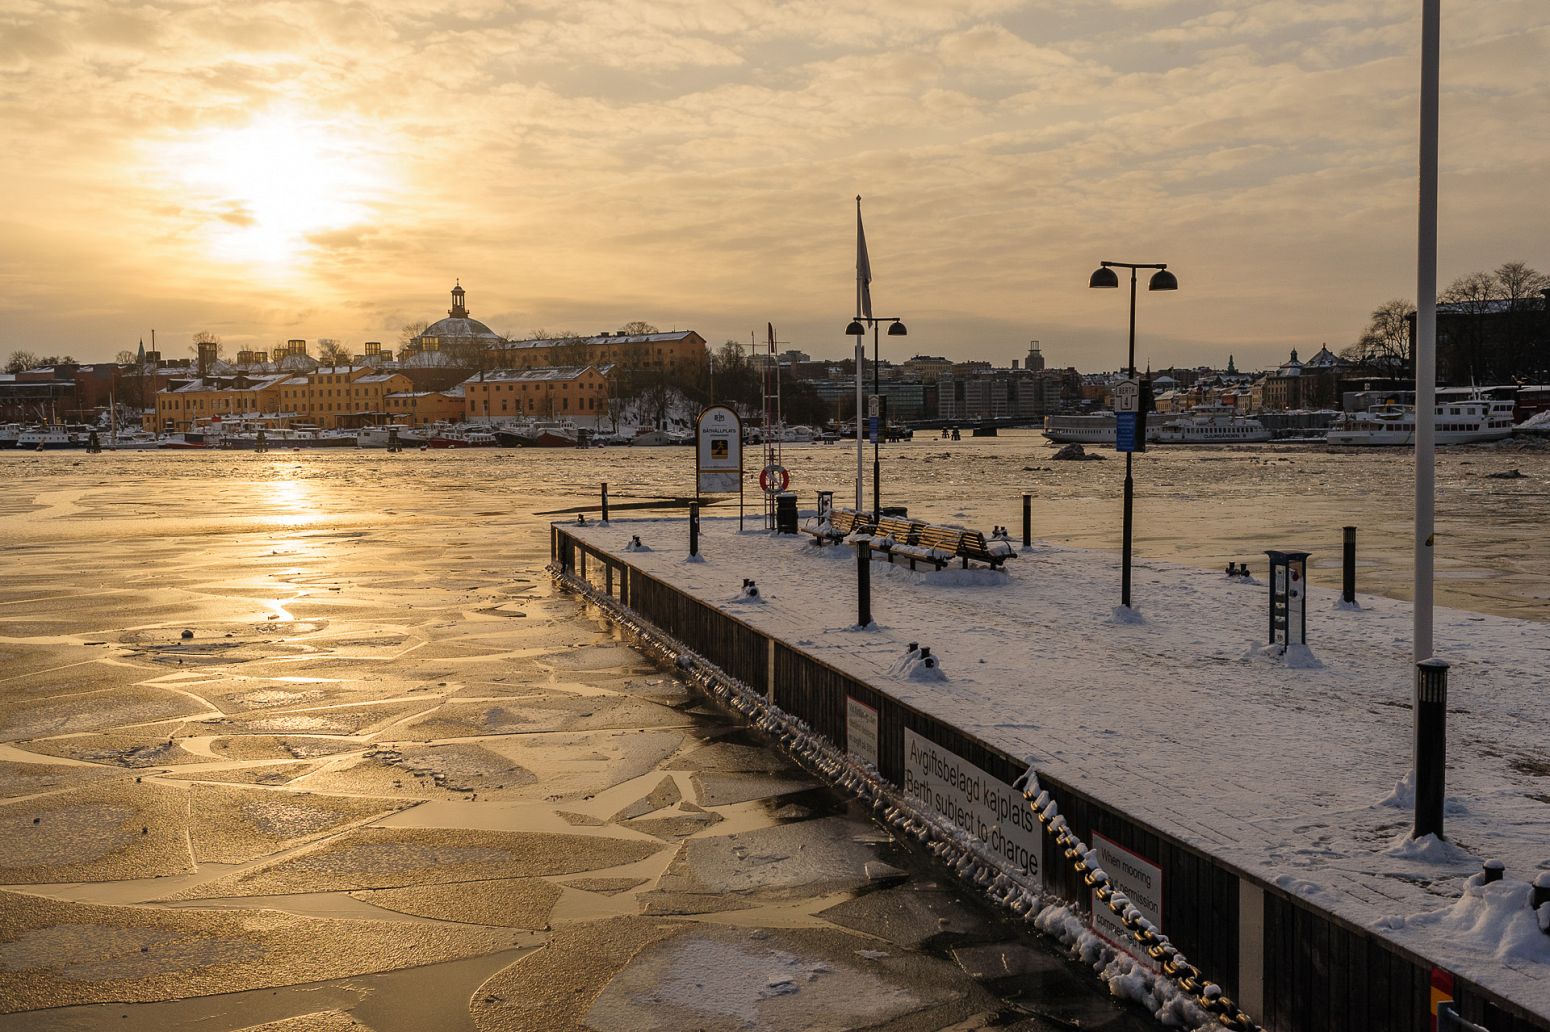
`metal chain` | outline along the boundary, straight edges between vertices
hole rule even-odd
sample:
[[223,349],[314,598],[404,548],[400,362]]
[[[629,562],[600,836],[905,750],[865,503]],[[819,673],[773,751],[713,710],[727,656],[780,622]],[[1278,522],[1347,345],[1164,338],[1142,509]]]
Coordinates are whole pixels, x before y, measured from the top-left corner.
[[1215,1016],[1220,1025],[1235,1032],[1263,1032],[1262,1028],[1229,998],[1219,985],[1207,979],[1128,899],[1123,892],[1113,887],[1108,876],[1093,860],[1094,852],[1074,834],[1048,791],[1040,789],[1035,770],[1031,767],[1014,783],[1044,829],[1055,841],[1074,870],[1093,891],[1094,897],[1120,919],[1134,940],[1184,992],[1188,993],[1201,1008]]

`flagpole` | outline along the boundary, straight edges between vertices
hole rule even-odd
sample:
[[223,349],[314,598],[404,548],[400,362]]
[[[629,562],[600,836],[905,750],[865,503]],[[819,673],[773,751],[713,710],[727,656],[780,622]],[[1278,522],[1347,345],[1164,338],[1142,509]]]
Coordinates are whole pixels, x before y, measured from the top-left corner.
[[[856,447],[856,513],[862,512],[864,505],[864,476],[863,387],[864,337],[857,337],[855,343],[855,394],[856,402],[855,413]],[[858,239],[856,293],[856,311],[858,321],[863,311],[863,295],[866,288],[863,276],[870,273],[868,268],[864,274],[862,265],[861,206],[861,195],[856,196],[856,206]],[[870,315],[870,305],[866,304],[866,314]]]

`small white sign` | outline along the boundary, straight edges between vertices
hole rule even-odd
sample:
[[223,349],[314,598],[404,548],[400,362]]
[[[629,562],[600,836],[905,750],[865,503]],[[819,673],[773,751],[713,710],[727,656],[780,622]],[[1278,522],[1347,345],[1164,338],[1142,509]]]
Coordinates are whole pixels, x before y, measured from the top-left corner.
[[1139,412],[1140,406],[1140,384],[1138,380],[1126,379],[1113,385],[1112,390],[1113,411],[1118,412]]
[[868,416],[874,418],[879,417],[881,409],[881,399],[879,394],[871,394],[868,399]]
[[[1162,931],[1163,875],[1161,867],[1095,832],[1092,837],[1097,863],[1108,876],[1110,886],[1125,894],[1131,903],[1158,931]],[[1123,949],[1156,971],[1158,965],[1134,939],[1119,917],[1094,895],[1092,899],[1092,925],[1095,932],[1115,946]]]
[[912,801],[979,839],[990,851],[1006,859],[1011,866],[1025,871],[1035,885],[1042,885],[1042,829],[1021,793],[954,753],[906,728],[904,732],[904,793]]
[[700,494],[740,492],[742,473],[742,436],[740,419],[731,409],[724,406],[711,406],[701,412],[697,421],[697,484]]
[[878,767],[878,710],[853,698],[846,697],[846,741],[848,751],[874,767]]

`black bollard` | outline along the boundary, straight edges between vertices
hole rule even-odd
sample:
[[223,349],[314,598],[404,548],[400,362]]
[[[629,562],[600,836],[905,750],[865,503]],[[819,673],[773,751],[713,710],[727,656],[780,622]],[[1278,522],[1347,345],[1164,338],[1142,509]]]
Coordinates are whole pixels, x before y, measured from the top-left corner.
[[1488,884],[1501,881],[1504,877],[1505,867],[1503,861],[1496,859],[1488,859],[1483,863],[1481,879],[1483,884]]
[[1349,605],[1356,603],[1356,527],[1346,525],[1343,529],[1343,601]]
[[1032,495],[1028,493],[1023,493],[1022,526],[1023,548],[1031,548],[1032,543],[1031,532],[1031,505]]
[[1444,810],[1445,788],[1447,681],[1448,662],[1432,657],[1417,664],[1415,704],[1415,815],[1413,839],[1434,833],[1439,839],[1444,838]]
[[[1537,912],[1543,907],[1550,905],[1550,871],[1545,871],[1536,876],[1533,885],[1530,903],[1531,909]],[[1550,921],[1542,920],[1540,926],[1542,931],[1550,936]]]
[[609,518],[608,511],[608,487],[607,482],[601,482],[601,522],[607,522]]
[[857,576],[858,604],[858,627],[868,627],[872,621],[870,602],[870,554],[871,548],[869,540],[857,541],[857,555],[858,559]]
[[699,503],[691,503],[689,507],[689,556],[697,556],[699,552],[699,538],[700,526]]

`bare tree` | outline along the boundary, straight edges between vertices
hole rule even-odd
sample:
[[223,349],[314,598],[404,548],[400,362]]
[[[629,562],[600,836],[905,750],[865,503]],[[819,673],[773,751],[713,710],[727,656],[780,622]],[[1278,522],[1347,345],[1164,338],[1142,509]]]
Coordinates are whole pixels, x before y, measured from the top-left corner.
[[1494,273],[1495,281],[1500,291],[1500,296],[1511,303],[1511,307],[1517,308],[1519,302],[1536,297],[1544,290],[1550,287],[1550,277],[1520,261],[1510,261],[1499,266]]
[[12,351],[5,367],[5,372],[13,374],[18,373],[34,367],[38,364],[38,357],[32,352],[22,350]]
[[1406,299],[1392,299],[1373,310],[1368,326],[1356,343],[1342,351],[1342,357],[1359,369],[1390,377],[1401,377],[1409,374],[1413,368],[1414,357],[1411,343],[1410,322],[1416,306]]
[[336,339],[330,338],[318,338],[319,353],[318,358],[321,365],[329,367],[352,364],[352,355],[348,345]]
[[129,365],[137,362],[137,356],[136,352],[124,349],[117,352],[115,358],[115,363],[121,365]]
[[409,346],[414,339],[420,337],[428,327],[428,323],[422,320],[404,324],[401,328],[398,339],[398,344],[401,349]]
[[207,344],[215,345],[217,358],[224,358],[225,352],[224,345],[220,338],[212,332],[207,330],[201,330],[192,335],[190,353],[198,357],[200,345]]
[[619,332],[629,335],[655,334],[661,332],[655,325],[642,321],[637,320],[628,322],[619,327]]

